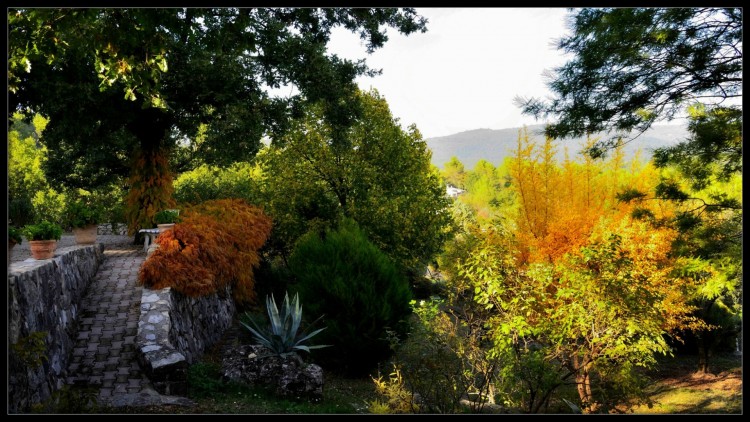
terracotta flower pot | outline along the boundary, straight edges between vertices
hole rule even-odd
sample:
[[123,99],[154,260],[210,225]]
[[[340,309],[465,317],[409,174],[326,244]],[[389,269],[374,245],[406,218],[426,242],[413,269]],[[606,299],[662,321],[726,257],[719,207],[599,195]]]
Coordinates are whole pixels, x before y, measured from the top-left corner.
[[34,259],[41,260],[53,258],[54,256],[57,244],[57,240],[29,240],[30,250],[31,254]]
[[87,226],[79,228],[73,228],[73,233],[77,244],[92,244],[96,243],[97,229],[97,224],[92,224]]
[[166,224],[157,224],[157,227],[160,231],[160,233],[170,229],[174,227],[175,223],[170,223]]

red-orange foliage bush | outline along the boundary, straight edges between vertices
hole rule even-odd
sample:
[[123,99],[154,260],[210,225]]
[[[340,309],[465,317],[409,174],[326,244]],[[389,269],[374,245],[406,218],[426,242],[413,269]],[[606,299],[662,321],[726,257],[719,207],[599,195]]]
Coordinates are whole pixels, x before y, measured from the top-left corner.
[[182,293],[193,297],[210,294],[222,290],[227,284],[231,284],[235,301],[252,304],[256,300],[253,271],[260,263],[259,250],[267,240],[271,230],[271,220],[262,210],[239,199],[221,199],[202,203],[182,211],[183,219],[170,230],[159,235],[156,241],[159,247],[144,263],[140,269],[139,280],[146,287],[157,289],[172,287]]

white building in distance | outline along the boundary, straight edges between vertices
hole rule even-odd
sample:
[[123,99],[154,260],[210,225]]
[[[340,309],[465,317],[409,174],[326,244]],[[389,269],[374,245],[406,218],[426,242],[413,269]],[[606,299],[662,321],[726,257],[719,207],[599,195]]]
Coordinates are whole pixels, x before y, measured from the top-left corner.
[[447,196],[452,198],[456,198],[460,195],[466,192],[466,190],[460,189],[449,184],[447,185],[446,186],[446,194]]

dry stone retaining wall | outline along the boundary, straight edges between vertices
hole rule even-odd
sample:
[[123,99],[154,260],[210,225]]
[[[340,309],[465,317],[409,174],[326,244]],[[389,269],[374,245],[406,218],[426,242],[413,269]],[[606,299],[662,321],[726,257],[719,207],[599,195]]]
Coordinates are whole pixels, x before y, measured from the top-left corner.
[[187,391],[187,366],[200,358],[206,349],[216,343],[231,324],[236,308],[229,288],[222,292],[196,298],[186,296],[170,288],[152,290],[144,287],[142,291],[141,304],[141,313],[136,341],[140,364],[155,387],[161,394],[172,394],[185,395]]
[[[78,333],[77,320],[84,293],[104,259],[104,244],[58,248],[55,257],[45,260],[30,259],[10,264],[8,268],[8,341],[11,346],[8,355],[8,413],[27,412],[32,405],[49,399],[53,393],[64,385],[68,365]],[[31,347],[21,348],[20,353],[12,352],[14,344],[21,344],[26,340],[34,337],[35,332],[43,342],[41,356]]]
[[123,223],[103,223],[98,225],[97,230],[97,235],[127,235],[127,224]]

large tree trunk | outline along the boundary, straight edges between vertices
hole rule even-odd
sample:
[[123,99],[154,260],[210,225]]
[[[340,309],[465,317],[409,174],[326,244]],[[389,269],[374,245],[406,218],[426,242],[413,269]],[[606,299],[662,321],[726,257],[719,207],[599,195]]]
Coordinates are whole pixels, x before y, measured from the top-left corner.
[[171,126],[167,115],[159,110],[153,109],[148,109],[141,112],[135,123],[128,128],[139,139],[139,148],[135,151],[131,167],[131,175],[129,181],[129,189],[126,201],[126,216],[129,234],[134,235],[134,241],[138,243],[142,240],[138,233],[139,229],[153,227],[153,216],[161,210],[174,208],[172,176],[169,166],[169,149],[167,145],[168,132]]
[[595,413],[599,408],[599,406],[594,400],[591,387],[590,372],[592,366],[590,362],[587,362],[587,359],[574,356],[573,363],[576,370],[576,381],[577,389],[582,405],[581,409],[583,413]]
[[[696,332],[696,336],[698,351],[698,373],[709,373],[709,360],[713,350],[717,345],[717,336],[715,330],[703,330]],[[716,298],[708,300],[702,300],[701,311],[704,319],[710,318],[711,312],[716,302]]]
[[710,340],[706,339],[706,336],[700,335],[698,337],[698,358],[699,356],[698,371],[700,373],[709,373],[709,360],[711,348]]

